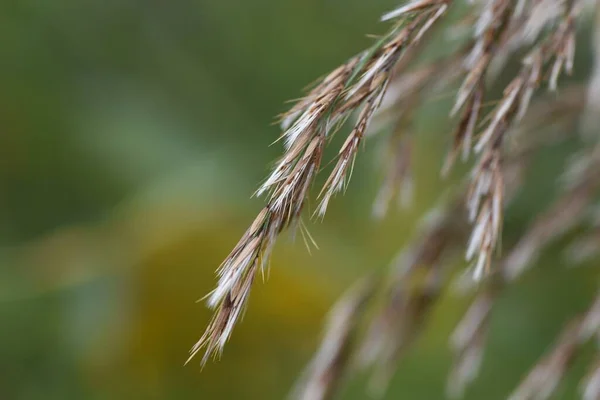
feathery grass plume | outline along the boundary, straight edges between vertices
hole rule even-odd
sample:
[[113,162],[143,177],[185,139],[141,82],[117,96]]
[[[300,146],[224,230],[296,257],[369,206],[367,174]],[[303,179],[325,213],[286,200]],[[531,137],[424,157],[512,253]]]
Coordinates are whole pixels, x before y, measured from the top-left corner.
[[[382,20],[395,20],[391,29],[370,48],[350,59],[314,85],[307,95],[281,116],[283,155],[255,194],[267,197],[267,204],[217,271],[218,285],[206,298],[215,315],[198,343],[191,349],[191,358],[204,349],[203,365],[211,355],[219,355],[244,309],[257,272],[266,268],[273,245],[284,230],[297,227],[311,186],[321,167],[324,149],[346,121],[354,116],[352,127],[338,152],[332,170],[319,193],[315,216],[323,217],[333,197],[346,188],[360,144],[386,126],[392,129],[385,145],[384,181],[374,204],[374,215],[384,218],[394,198],[408,198],[412,190],[413,133],[417,112],[429,101],[458,82],[450,114],[457,117],[456,126],[447,132],[453,142],[441,169],[446,175],[456,160],[474,157],[471,174],[450,189],[450,195],[426,218],[419,234],[407,245],[378,284],[359,284],[334,307],[323,343],[293,395],[304,400],[331,399],[353,360],[372,371],[371,390],[376,394],[383,394],[400,360],[422,330],[444,287],[458,275],[455,286],[475,296],[449,341],[455,358],[447,383],[448,396],[460,396],[478,375],[496,302],[510,284],[536,263],[541,252],[576,228],[584,227],[567,250],[571,264],[596,251],[600,242],[600,217],[586,225],[600,189],[600,144],[596,132],[600,99],[600,6],[596,6],[595,68],[587,85],[572,85],[557,92],[560,75],[574,70],[575,34],[584,14],[585,0],[492,0],[464,5],[466,13],[458,23],[444,28],[444,35],[454,41],[451,52],[431,62],[415,64],[452,0],[413,0],[384,15]],[[504,209],[527,184],[525,170],[542,148],[570,140],[582,144],[560,180],[559,191],[548,207],[535,215],[521,236],[499,254]],[[582,345],[595,335],[600,338],[600,296],[586,312],[571,321],[549,355],[536,366],[514,393],[512,399],[545,398],[551,395]],[[584,400],[599,398],[600,376],[598,365],[594,363],[581,389]],[[462,253],[471,267],[467,274],[454,272]],[[500,99],[492,99],[492,89],[508,78]],[[516,57],[522,59],[515,72],[503,67]],[[543,96],[537,94],[543,84],[553,93]],[[372,318],[363,317],[364,308],[373,306]]]
[[408,49],[417,45],[425,34],[446,11],[450,0],[419,0],[383,16],[385,20],[400,18],[389,32],[370,48],[336,69],[314,88],[287,113],[282,116],[281,124],[284,131],[281,136],[286,151],[269,176],[257,191],[257,195],[268,194],[268,203],[219,268],[217,286],[208,296],[208,305],[215,310],[215,314],[204,334],[192,349],[190,359],[203,349],[206,351],[201,363],[205,364],[210,356],[220,354],[245,306],[257,271],[264,268],[277,237],[285,229],[298,223],[311,184],[320,167],[323,150],[328,139],[332,137],[351,113],[356,110],[360,110],[357,122],[339,152],[338,161],[321,191],[317,214],[323,216],[332,196],[342,190],[348,178],[354,158],[372,115],[380,104],[389,82],[391,71]]
[[[538,3],[502,1],[489,1],[476,19],[475,38],[464,64],[467,74],[458,93],[453,114],[462,108],[463,112],[454,135],[455,142],[443,169],[448,169],[460,151],[465,160],[472,149],[478,154],[466,198],[470,220],[475,222],[467,250],[467,259],[477,258],[474,271],[476,278],[488,277],[450,341],[457,358],[448,381],[448,394],[458,396],[477,375],[483,355],[489,321],[495,300],[504,288],[534,261],[540,251],[572,228],[582,223],[598,189],[596,148],[581,151],[561,195],[545,214],[541,214],[517,243],[498,264],[496,274],[488,275],[493,252],[499,239],[504,205],[524,183],[523,168],[540,147],[570,138],[572,129],[551,129],[560,126],[572,126],[585,107],[584,87],[575,87],[529,107],[541,82],[546,80],[550,89],[555,91],[558,77],[563,69],[569,74],[573,67],[575,23],[582,5],[577,1],[545,2],[546,9]],[[445,225],[435,225],[413,244],[415,250],[400,258],[403,267],[396,272],[382,290],[386,295],[371,322],[358,356],[364,365],[376,367],[376,389],[384,390],[396,363],[421,329],[429,310],[438,297],[443,279],[439,267],[452,263],[451,250],[457,244],[441,242],[444,253],[440,252],[438,230]],[[504,95],[490,114],[482,119],[490,66],[497,58],[526,45],[531,47],[519,71],[504,91]],[[394,105],[405,130],[413,108],[421,106],[409,89],[417,86],[421,91],[424,86],[417,78],[428,74],[424,67],[413,75],[403,74],[407,82],[420,82],[407,87],[400,101],[384,102],[386,114],[393,115]],[[552,379],[559,380],[558,369],[568,367],[560,362],[575,347],[567,331],[553,359]],[[391,193],[389,180],[384,187],[384,201],[378,200],[380,215],[384,213]],[[447,231],[452,239],[461,239],[459,223]],[[406,168],[399,159],[389,166],[388,174],[398,177],[394,167]],[[593,306],[582,321],[592,321],[598,313]],[[516,398],[529,389],[526,385],[516,391]],[[461,213],[449,206],[454,218]],[[460,195],[456,204],[462,204],[466,197]],[[551,392],[549,385],[538,390]]]

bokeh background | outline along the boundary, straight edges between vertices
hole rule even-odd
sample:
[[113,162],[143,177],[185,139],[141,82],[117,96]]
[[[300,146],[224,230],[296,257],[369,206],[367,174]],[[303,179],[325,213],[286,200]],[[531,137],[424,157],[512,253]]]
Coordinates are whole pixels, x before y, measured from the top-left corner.
[[[0,398],[9,400],[96,399],[283,399],[318,343],[325,312],[345,288],[368,271],[384,270],[393,256],[414,233],[418,219],[437,200],[445,185],[439,178],[440,159],[447,143],[446,120],[449,96],[426,106],[417,119],[416,196],[412,209],[392,212],[383,223],[369,217],[379,180],[376,145],[368,145],[359,157],[348,193],[334,201],[324,222],[308,224],[321,250],[308,253],[301,240],[284,237],[276,248],[268,282],[256,284],[245,319],[236,329],[221,361],[200,370],[199,361],[184,366],[188,351],[201,334],[211,314],[197,300],[214,287],[214,271],[261,208],[262,200],[250,197],[280,149],[279,144],[269,146],[279,134],[273,117],[286,109],[285,101],[300,96],[302,87],[371,43],[366,33],[381,33],[386,27],[377,23],[380,14],[396,4],[391,0],[102,0],[7,0],[0,3]],[[557,244],[520,283],[507,291],[493,320],[490,345],[479,381],[468,391],[468,399],[502,399],[541,354],[572,313],[583,309],[597,288],[597,267],[593,261],[577,269],[565,269]],[[451,358],[446,339],[469,301],[447,293],[424,334],[399,367],[388,398],[441,399]],[[517,234],[555,191],[551,177],[559,173],[566,155],[565,148],[551,148],[538,158],[527,192],[508,213],[506,236]],[[341,399],[365,399],[363,377],[349,383]],[[577,375],[583,370],[578,363],[560,393],[560,399],[575,398]],[[578,48],[583,77],[590,61],[585,42]]]

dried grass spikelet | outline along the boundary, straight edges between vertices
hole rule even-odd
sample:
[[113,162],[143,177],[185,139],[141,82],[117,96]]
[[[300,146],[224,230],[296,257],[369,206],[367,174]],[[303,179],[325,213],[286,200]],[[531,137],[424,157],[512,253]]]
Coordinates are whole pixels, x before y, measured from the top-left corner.
[[205,333],[191,350],[190,359],[205,348],[205,354],[202,360],[203,365],[210,356],[220,354],[247,302],[252,284],[258,271],[265,268],[274,244],[279,234],[287,228],[297,226],[314,176],[318,173],[321,163],[322,153],[328,139],[335,134],[341,125],[353,111],[359,110],[358,120],[339,152],[337,163],[321,191],[317,214],[323,216],[332,196],[343,189],[349,177],[353,161],[371,118],[381,101],[389,82],[391,71],[407,50],[416,45],[448,8],[449,0],[420,0],[386,15],[385,19],[399,19],[392,29],[371,48],[351,59],[328,75],[287,113],[282,116],[281,124],[284,131],[281,137],[286,151],[269,176],[257,191],[257,195],[268,195],[268,203],[219,268],[217,287],[207,296],[209,307],[215,309],[215,313]]
[[[468,197],[469,218],[473,224],[473,230],[466,254],[467,261],[474,261],[473,275],[477,280],[489,273],[494,252],[500,239],[504,198],[504,187],[502,171],[503,143],[510,126],[522,118],[526,112],[534,92],[544,77],[544,68],[547,64],[551,65],[550,69],[549,85],[551,89],[556,89],[556,81],[563,68],[568,72],[572,70],[574,51],[574,20],[581,8],[573,1],[565,11],[563,19],[550,33],[544,42],[534,48],[526,58],[520,72],[504,90],[504,96],[489,117],[489,121],[474,146],[475,152],[481,154],[472,174],[472,182]],[[464,83],[458,95],[455,110],[471,98],[476,100],[478,92],[482,90],[482,72],[477,72],[473,78],[470,74],[465,82],[474,82],[469,84]],[[507,18],[503,0],[499,0],[497,9],[493,7],[491,13],[500,12],[497,30],[504,26],[503,18]],[[473,58],[481,60],[475,64],[488,66],[491,55],[483,51]],[[467,108],[469,119],[477,119],[478,115],[472,116],[474,111]],[[457,137],[471,138],[471,133],[458,133]],[[494,28],[494,24],[481,22],[489,30]]]

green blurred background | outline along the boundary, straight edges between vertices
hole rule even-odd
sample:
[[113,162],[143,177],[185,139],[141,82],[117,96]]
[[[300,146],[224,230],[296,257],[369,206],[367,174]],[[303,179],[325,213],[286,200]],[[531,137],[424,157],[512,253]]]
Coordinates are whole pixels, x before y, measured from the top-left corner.
[[[437,172],[447,141],[443,131],[450,96],[424,108],[416,125],[416,201],[412,210],[392,212],[385,222],[372,221],[369,211],[378,186],[377,146],[368,146],[359,157],[347,196],[335,199],[324,222],[308,226],[321,249],[309,255],[301,241],[284,236],[275,250],[270,279],[255,286],[245,320],[237,327],[221,361],[209,364],[201,373],[198,361],[183,367],[189,347],[199,338],[211,314],[197,301],[215,285],[214,271],[261,208],[262,200],[250,197],[281,148],[270,144],[279,135],[272,119],[286,108],[285,101],[299,96],[301,88],[372,42],[364,34],[382,32],[386,27],[377,23],[380,14],[396,4],[391,0],[104,0],[4,0],[0,5],[0,399],[283,399],[318,344],[324,314],[339,294],[366,271],[384,270],[395,253],[415,231],[416,222],[444,189]],[[557,247],[501,299],[480,379],[468,393],[468,399],[503,399],[572,313],[583,308],[595,291],[597,279],[595,264],[576,269],[564,269]],[[446,339],[469,301],[448,295],[437,308],[426,332],[400,366],[388,398],[441,399],[451,358]],[[561,149],[549,149],[539,162],[533,186],[507,216],[507,235],[523,232],[524,222],[554,190],[548,171],[559,172],[566,153]],[[350,383],[341,398],[365,399],[362,377]],[[578,367],[559,397],[574,398]]]

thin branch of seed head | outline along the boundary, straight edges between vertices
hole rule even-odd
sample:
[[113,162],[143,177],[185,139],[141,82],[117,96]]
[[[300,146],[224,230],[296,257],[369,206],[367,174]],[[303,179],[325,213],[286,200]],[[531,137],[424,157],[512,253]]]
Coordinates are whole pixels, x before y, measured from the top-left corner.
[[486,342],[491,311],[498,295],[502,289],[501,282],[496,280],[487,283],[484,288],[480,291],[472,302],[470,307],[456,327],[450,339],[450,345],[455,355],[455,360],[448,379],[447,390],[449,396],[453,398],[462,397],[466,387],[475,380],[479,372]]
[[504,92],[504,97],[493,112],[489,122],[474,147],[475,152],[482,154],[473,172],[472,184],[468,196],[468,207],[470,220],[474,222],[473,230],[466,254],[467,261],[472,261],[476,256],[477,260],[474,265],[474,277],[477,281],[489,273],[493,255],[501,235],[503,203],[503,180],[501,168],[502,158],[502,145],[509,127],[524,116],[529,105],[533,93],[542,79],[544,64],[553,61],[549,80],[551,89],[564,65],[568,72],[572,63],[574,44],[574,21],[580,7],[573,2],[561,22],[542,44],[534,49],[526,59],[520,72],[507,87]]
[[400,360],[418,337],[431,311],[442,291],[444,279],[444,271],[440,265],[434,265],[428,270],[421,271],[424,275],[420,281],[412,274],[406,278],[413,284],[396,283],[386,295],[385,303],[372,322],[359,355],[362,366],[367,367],[373,366],[374,370],[369,383],[369,391],[375,396],[380,396],[384,394]]
[[[502,166],[502,173],[505,177],[505,200],[510,201],[523,184],[523,174],[529,161],[539,148],[569,138],[574,134],[569,130],[560,130],[561,135],[556,135],[548,128],[564,120],[572,121],[580,114],[584,106],[584,90],[580,87],[573,90],[564,97],[549,96],[547,100],[538,102],[527,115],[520,126],[512,128],[511,136],[516,138],[511,154],[506,156]],[[476,378],[483,355],[490,317],[495,299],[507,284],[504,276],[500,273],[492,275],[490,280],[484,282],[484,288],[476,297],[471,306],[457,327],[451,339],[451,346],[455,354],[455,362],[448,380],[448,396],[453,397],[460,397],[468,384]],[[521,242],[530,242],[529,237],[536,237],[541,232],[554,232],[558,235],[565,230],[555,227],[550,227],[546,225],[542,228],[531,228],[535,233],[527,232],[518,243],[499,264],[497,273],[505,271],[516,253],[520,252]],[[564,201],[547,213],[547,221],[561,223],[556,216],[569,209]],[[554,109],[562,111],[556,114],[557,120],[544,119],[540,120],[539,115],[545,115]],[[536,241],[539,250],[551,243],[549,236],[546,240]],[[472,279],[461,279],[462,289],[473,286]],[[580,179],[582,185],[590,186],[591,175]],[[544,130],[544,135],[530,135],[535,131]]]
[[585,313],[573,319],[564,329],[558,340],[548,354],[541,359],[534,367],[511,396],[509,400],[525,400],[534,399],[545,400],[550,398],[555,392],[567,369],[584,346],[592,337],[600,332],[600,295],[598,295],[592,305]]
[[283,133],[281,137],[286,151],[270,175],[257,191],[257,195],[269,193],[268,203],[217,271],[218,279],[217,287],[207,296],[209,306],[216,311],[204,334],[192,349],[190,359],[205,348],[202,365],[213,355],[219,355],[232,332],[234,325],[243,313],[256,273],[267,265],[271,250],[279,234],[288,227],[297,225],[311,184],[320,167],[323,150],[327,141],[336,131],[351,112],[362,107],[358,122],[340,152],[340,159],[327,184],[319,211],[323,214],[330,197],[344,185],[350,162],[354,157],[371,116],[379,104],[387,86],[390,72],[405,50],[417,43],[446,10],[450,0],[420,0],[415,10],[407,10],[407,17],[395,25],[391,32],[369,49],[332,72],[282,118]]
[[[490,280],[484,282],[484,287],[474,299],[471,306],[457,327],[451,339],[451,343],[456,359],[448,381],[448,394],[452,397],[460,397],[466,388],[477,376],[484,350],[490,317],[494,306],[495,300],[509,283],[508,279],[516,259],[521,259],[522,266],[536,261],[531,257],[523,259],[524,250],[529,254],[537,254],[566,232],[567,227],[571,227],[581,220],[586,206],[593,199],[584,193],[590,193],[589,185],[593,184],[589,179],[595,179],[590,174],[585,177],[581,179],[581,186],[572,188],[543,214],[537,218],[539,222],[534,223],[498,265],[497,274],[492,275]],[[546,145],[553,142],[543,141],[539,139],[519,146],[522,157],[515,154],[504,164],[504,174],[509,177],[507,168],[512,164],[524,170],[523,162],[530,158],[541,145]],[[513,178],[507,181],[507,193],[516,193],[516,186],[521,186],[522,180]],[[583,92],[579,90],[576,102],[575,115],[583,110]],[[463,291],[467,287],[473,287],[473,281],[469,279],[461,284]],[[528,120],[537,118],[539,105],[534,108],[535,112],[527,116]],[[548,109],[548,104],[541,103],[541,109]],[[569,136],[563,135],[563,140]],[[565,102],[558,101],[561,105]]]
[[512,280],[522,274],[524,270],[534,262],[544,247],[573,228],[581,222],[594,199],[594,195],[600,188],[600,160],[595,156],[586,156],[587,166],[579,173],[580,177],[573,183],[573,178],[569,178],[571,184],[564,193],[555,200],[548,210],[536,218],[527,232],[514,247],[502,263],[501,270],[507,280]]
[[554,346],[546,356],[542,358],[526,377],[509,398],[509,400],[544,400],[549,399],[556,389],[567,368],[573,360],[579,347],[579,332],[581,328],[582,319],[580,317],[572,320],[564,329]]
[[413,183],[411,167],[412,149],[413,145],[412,141],[411,132],[406,132],[401,119],[391,136],[385,147],[386,154],[384,156],[386,163],[384,181],[380,188],[373,205],[373,214],[378,218],[383,218],[387,212],[389,205],[395,196],[397,196],[400,207],[406,208],[411,203],[413,194]]
[[[443,171],[448,172],[460,148],[462,148],[462,160],[466,160],[470,152],[470,145],[475,125],[478,121],[484,89],[486,75],[490,75],[491,62],[496,62],[496,70],[503,62],[497,64],[499,59],[506,60],[513,51],[523,45],[531,35],[532,26],[535,26],[536,37],[544,27],[551,27],[553,32],[545,42],[525,60],[525,64],[533,64],[524,90],[521,95],[518,120],[524,115],[534,90],[541,79],[539,68],[553,55],[556,59],[550,81],[550,87],[555,88],[556,80],[563,66],[570,73],[573,64],[574,46],[574,23],[580,7],[574,2],[567,8],[561,4],[552,7],[562,12],[563,17],[559,24],[555,24],[558,16],[550,11],[548,16],[535,11],[539,9],[534,5],[530,7],[528,3],[524,4],[527,9],[515,8],[510,0],[495,0],[487,3],[475,26],[475,39],[470,52],[465,58],[464,65],[468,72],[467,76],[458,92],[452,115],[465,106],[459,125],[454,135],[455,139],[454,148],[448,158]],[[526,75],[527,71],[523,71],[518,75]],[[547,2],[556,2],[556,0],[547,0]]]
[[479,86],[483,84],[486,73],[492,59],[500,44],[504,39],[511,16],[514,11],[511,0],[493,0],[486,3],[485,7],[475,24],[475,34],[474,44],[470,53],[465,57],[464,66],[468,72],[457,94],[457,98],[451,113],[454,114],[465,105]]
[[319,216],[323,216],[332,197],[337,193],[343,191],[348,180],[360,144],[366,132],[369,123],[374,113],[381,103],[392,76],[393,66],[397,64],[406,51],[417,45],[423,36],[443,14],[447,10],[448,2],[427,0],[419,2],[418,8],[424,12],[417,16],[397,33],[367,65],[359,81],[346,90],[345,103],[339,108],[340,112],[346,112],[346,108],[362,106],[356,125],[342,146],[338,154],[338,161],[318,196],[322,199],[315,213]]
[[582,397],[582,400],[597,400],[600,396],[600,356],[597,356],[597,359],[593,363],[588,373],[582,381],[580,385],[580,389]]
[[296,400],[325,400],[331,398],[343,377],[350,357],[354,339],[361,317],[364,312],[369,299],[373,296],[375,286],[372,280],[368,279],[360,282],[345,294],[341,298],[331,310],[328,319],[322,344],[297,385],[291,397]]

